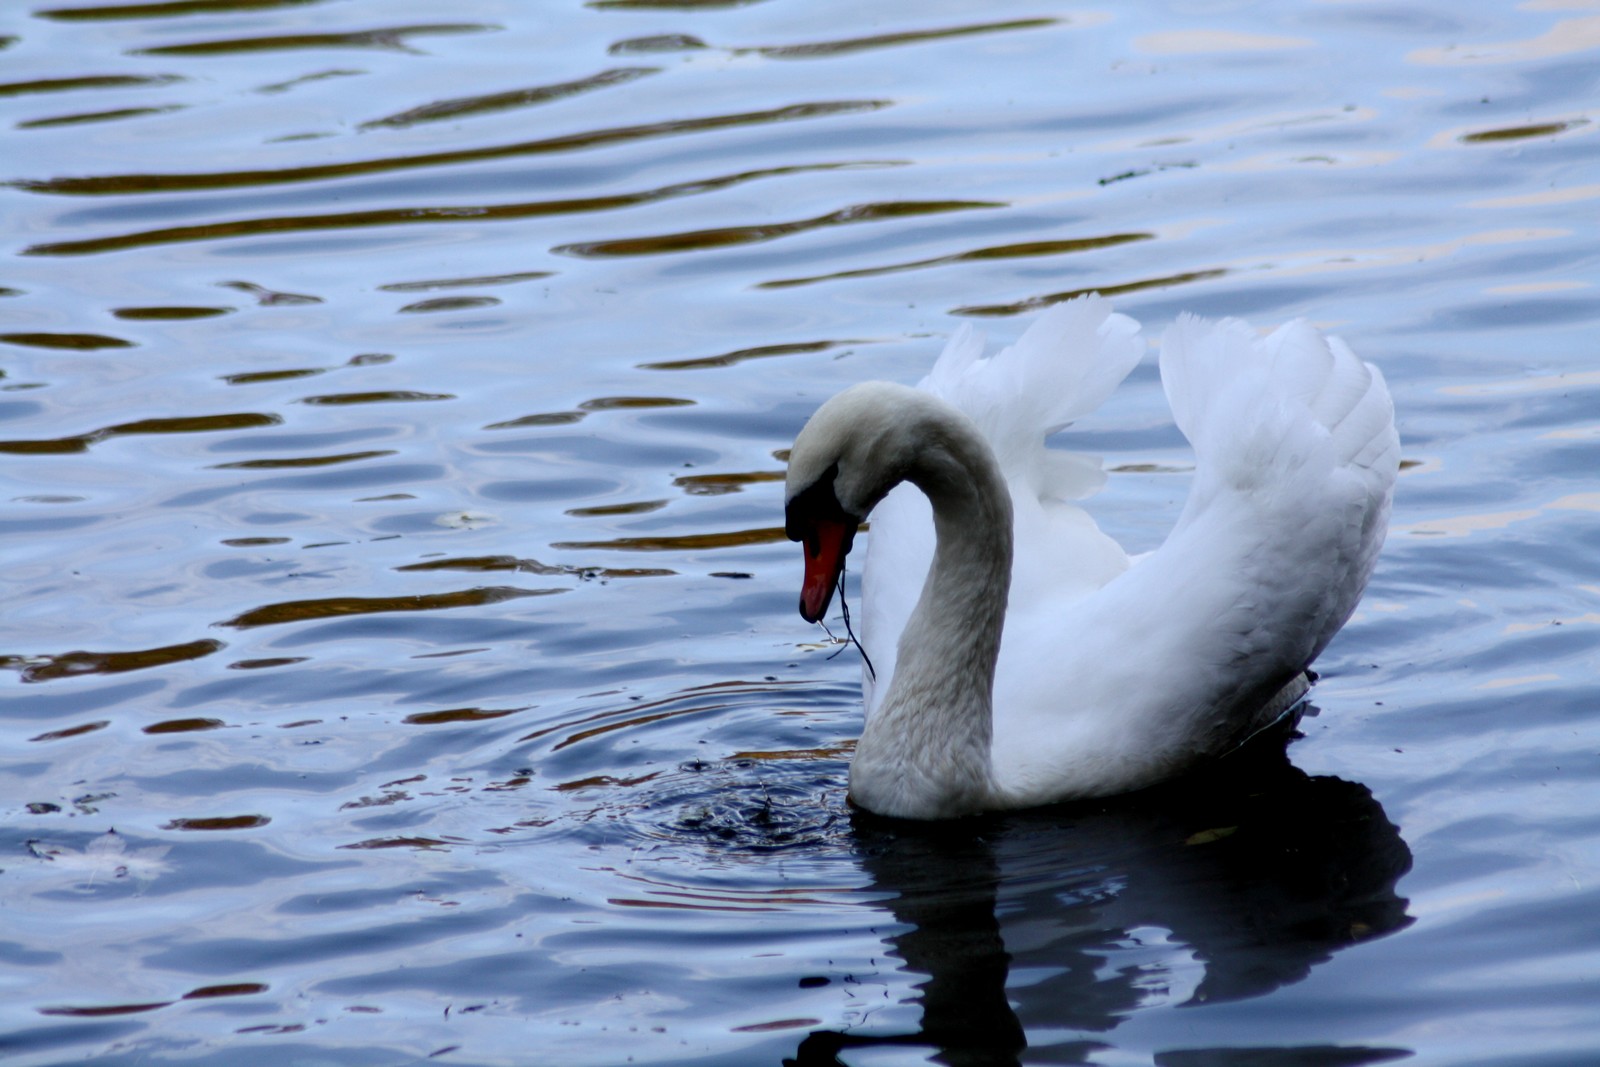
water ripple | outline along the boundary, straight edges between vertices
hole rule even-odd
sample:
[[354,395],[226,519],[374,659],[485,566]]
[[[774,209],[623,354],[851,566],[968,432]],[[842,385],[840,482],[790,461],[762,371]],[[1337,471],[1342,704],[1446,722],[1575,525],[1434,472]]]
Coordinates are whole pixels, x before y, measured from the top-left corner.
[[734,128],[858,114],[888,107],[888,100],[844,100],[790,105],[782,107],[602,129],[504,145],[277,169],[180,174],[136,174],[15,181],[10,184],[32,192],[63,195],[116,195],[178,192],[327,180],[416,168],[446,166],[531,155],[574,151],[653,138]]
[[[488,0],[48,0],[2,37],[7,275],[0,290],[0,547],[7,586],[0,652],[0,853],[10,925],[0,944],[0,1045],[26,1063],[461,1062],[643,1063],[1056,1062],[1591,1061],[1599,793],[1592,691],[1600,620],[1594,272],[1595,19],[1568,4],[1113,5],[1095,13],[960,1],[895,14],[836,1],[610,0],[525,6]],[[1389,378],[1407,451],[1389,542],[1361,610],[1319,661],[1318,704],[1291,748],[1163,793],[925,828],[875,821],[847,803],[847,765],[862,723],[855,653],[794,619],[800,560],[780,529],[787,446],[820,399],[862,379],[918,380],[963,316],[1016,317],[1089,290],[1111,294],[1155,336],[1182,310],[1270,325],[1301,315],[1341,334]],[[1108,485],[1087,503],[1104,529],[1140,551],[1157,545],[1179,513],[1195,460],[1170,418],[1153,352],[1062,445],[1103,455]]]
[[307,33],[221,39],[136,49],[132,54],[196,57],[224,56],[267,51],[313,49],[374,48],[410,50],[409,37],[423,35],[458,34],[498,30],[503,27],[484,24],[424,24],[335,33]]
[[359,130],[382,127],[402,128],[425,123],[452,120],[552,102],[582,93],[624,84],[661,71],[655,67],[625,67],[610,69],[585,78],[544,86],[443,100],[422,105],[382,118],[362,123]]
[[[271,217],[163,228],[116,236],[32,245],[22,253],[33,255],[74,255],[104,253],[154,245],[295,233],[423,224],[496,222],[620,209],[721,190],[752,181],[822,171],[890,166],[880,161],[849,161],[769,168],[676,183],[643,191],[602,196],[489,205],[411,206],[315,215]],[[842,217],[797,225],[801,229],[851,220]]]

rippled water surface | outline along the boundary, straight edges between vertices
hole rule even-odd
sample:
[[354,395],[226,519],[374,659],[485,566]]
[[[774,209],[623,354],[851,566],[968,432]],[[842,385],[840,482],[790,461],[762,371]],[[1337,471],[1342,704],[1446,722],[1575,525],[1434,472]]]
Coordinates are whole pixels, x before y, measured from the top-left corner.
[[[590,1064],[1079,1063],[1118,1065],[1590,1064],[1600,1058],[1600,655],[1600,303],[1600,5],[1591,0],[1107,4],[957,0],[901,5],[788,0],[170,0],[102,5],[36,0],[0,11],[0,240],[0,811],[0,1053],[20,1063]],[[1303,739],[1155,795],[917,831],[854,816],[842,795],[859,700],[858,662],[794,615],[799,556],[780,531],[783,449],[820,400],[862,378],[916,379],[963,320],[1010,340],[1039,308],[1085,289],[1108,293],[1154,335],[1182,309],[1272,324],[1301,314],[1338,331],[1390,377],[1407,455],[1389,544],[1362,610],[1325,655]],[[1184,496],[1190,454],[1166,414],[1152,355],[1109,404],[1068,436],[1115,471],[1094,508],[1104,527],[1139,551],[1157,544]]]

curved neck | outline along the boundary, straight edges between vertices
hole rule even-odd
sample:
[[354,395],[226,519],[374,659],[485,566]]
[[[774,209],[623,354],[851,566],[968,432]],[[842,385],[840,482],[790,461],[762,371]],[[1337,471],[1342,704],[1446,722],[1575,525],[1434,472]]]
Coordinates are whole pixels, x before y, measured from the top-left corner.
[[873,812],[915,818],[944,818],[980,810],[991,793],[992,687],[1008,597],[1013,551],[1012,510],[1008,490],[990,448],[970,421],[950,408],[920,415],[911,438],[919,442],[905,476],[930,498],[938,544],[919,599],[900,637],[894,674],[884,700],[868,722],[856,750],[851,773],[851,795]]

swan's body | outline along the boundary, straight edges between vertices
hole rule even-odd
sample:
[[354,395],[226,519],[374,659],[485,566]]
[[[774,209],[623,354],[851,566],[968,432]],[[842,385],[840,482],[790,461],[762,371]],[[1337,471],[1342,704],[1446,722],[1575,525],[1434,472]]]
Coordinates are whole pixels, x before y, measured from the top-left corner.
[[867,721],[851,769],[851,799],[877,813],[930,819],[1118,793],[1148,786],[1231,749],[1279,716],[1304,687],[1303,672],[1354,610],[1383,540],[1399,455],[1391,401],[1380,372],[1300,321],[1260,339],[1242,323],[1182,319],[1164,336],[1160,370],[1175,419],[1198,453],[1193,488],[1176,526],[1160,548],[1134,562],[1074,503],[1104,481],[1097,462],[1044,448],[1044,437],[1100,405],[1145,351],[1136,324],[1090,297],[1049,310],[1012,347],[987,360],[972,330],[959,331],[919,389],[873,381],[852,387],[821,406],[794,443],[787,481],[789,535],[807,543],[807,573],[800,611],[813,622],[825,612],[858,522],[873,516],[863,576],[862,644],[877,672],[866,676]]

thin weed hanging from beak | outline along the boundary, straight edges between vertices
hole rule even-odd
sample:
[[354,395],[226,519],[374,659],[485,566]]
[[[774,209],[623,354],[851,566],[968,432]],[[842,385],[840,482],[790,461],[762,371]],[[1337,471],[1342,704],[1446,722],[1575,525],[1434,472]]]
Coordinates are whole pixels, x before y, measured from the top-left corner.
[[[876,682],[876,673],[869,657],[852,629],[848,606],[845,595],[846,568],[842,563],[838,585],[839,601],[848,639],[847,644],[854,644],[860,653],[872,680]],[[836,638],[823,620],[818,620],[832,641],[838,642]],[[842,653],[843,647],[826,657],[829,661]]]

